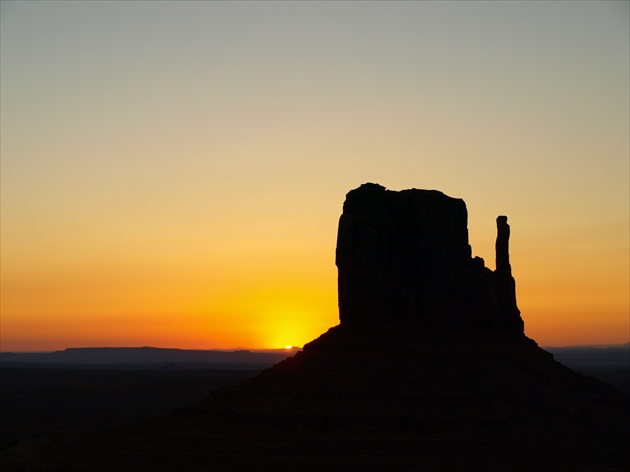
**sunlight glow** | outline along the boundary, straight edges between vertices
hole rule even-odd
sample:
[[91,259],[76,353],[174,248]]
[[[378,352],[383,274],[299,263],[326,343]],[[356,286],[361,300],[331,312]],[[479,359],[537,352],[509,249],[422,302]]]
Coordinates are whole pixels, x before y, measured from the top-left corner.
[[466,201],[471,249],[493,269],[497,214],[507,214],[511,226],[510,257],[526,333],[541,345],[628,343],[629,323],[629,78],[627,9],[622,2],[455,2],[260,2],[60,2],[0,2],[2,69],[0,212],[0,351],[42,351],[91,346],[151,346],[191,349],[282,349],[284,345],[303,346],[338,324],[336,248],[337,227],[346,193],[368,181],[396,190],[415,188],[435,189]]

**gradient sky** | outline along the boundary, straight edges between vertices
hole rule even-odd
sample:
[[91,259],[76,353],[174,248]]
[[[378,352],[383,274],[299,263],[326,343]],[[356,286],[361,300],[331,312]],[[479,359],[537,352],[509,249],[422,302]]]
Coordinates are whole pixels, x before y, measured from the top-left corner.
[[111,2],[1,2],[1,350],[50,350],[78,346],[151,346],[191,348],[275,347],[304,344],[337,323],[335,249],[337,225],[346,192],[370,180],[394,190],[413,188],[437,189],[467,201],[472,252],[494,268],[495,216],[506,213],[512,228],[511,258],[526,334],[543,346],[629,341],[629,154],[629,2]]

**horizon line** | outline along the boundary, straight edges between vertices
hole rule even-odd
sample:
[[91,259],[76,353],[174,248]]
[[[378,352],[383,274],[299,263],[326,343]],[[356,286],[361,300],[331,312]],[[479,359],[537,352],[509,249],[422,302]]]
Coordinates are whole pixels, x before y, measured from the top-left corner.
[[[288,352],[301,351],[303,347],[296,346],[272,348],[249,348],[245,347],[225,348],[212,348],[200,349],[194,348],[160,347],[144,345],[142,346],[91,346],[69,347],[52,350],[46,350],[20,351],[16,350],[0,351],[0,354],[18,353],[23,354],[42,354],[66,351],[72,349],[143,349],[143,348],[168,350],[191,351],[233,352],[245,351],[256,352]],[[630,346],[630,341],[622,343],[589,344],[552,345],[539,346],[544,349],[555,348],[604,348]]]

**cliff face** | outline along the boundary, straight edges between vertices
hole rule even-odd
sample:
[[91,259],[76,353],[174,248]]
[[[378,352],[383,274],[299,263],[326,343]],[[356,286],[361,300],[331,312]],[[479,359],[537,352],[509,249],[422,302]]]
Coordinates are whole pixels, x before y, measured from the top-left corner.
[[472,258],[468,238],[466,205],[463,200],[449,197],[438,191],[418,190],[390,191],[379,185],[367,183],[347,194],[339,224],[336,257],[338,280],[340,320],[342,325],[398,324],[419,326],[431,329],[488,329],[523,333],[523,323],[516,303],[514,279],[511,274],[508,250],[509,229],[506,216],[498,217],[497,256],[497,270],[493,272],[485,267],[482,258]]

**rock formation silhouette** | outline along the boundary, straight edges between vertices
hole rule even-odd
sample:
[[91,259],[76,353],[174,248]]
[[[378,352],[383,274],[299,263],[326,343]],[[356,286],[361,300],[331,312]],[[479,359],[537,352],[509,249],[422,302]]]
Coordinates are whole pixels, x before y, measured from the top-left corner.
[[520,317],[520,311],[516,304],[516,286],[515,281],[512,275],[509,259],[509,244],[510,228],[507,222],[507,216],[497,216],[497,236],[495,248],[496,254],[496,260],[495,279],[497,286],[497,291],[499,298],[499,310],[505,323],[514,329],[523,330],[523,323]]
[[496,270],[487,269],[480,258],[473,258],[468,241],[466,204],[436,191],[420,190],[389,191],[379,185],[367,183],[348,193],[339,224],[336,263],[338,267],[340,324],[304,346],[303,350],[242,384],[213,391],[198,404],[182,409],[162,424],[117,437],[100,438],[105,463],[114,471],[109,452],[113,449],[128,451],[158,471],[181,467],[184,459],[196,470],[388,470],[623,470],[628,464],[626,445],[630,412],[629,398],[603,383],[566,368],[524,334],[509,259],[509,227],[505,216],[497,217]]
[[463,200],[449,197],[438,191],[418,190],[390,191],[379,185],[368,183],[348,193],[339,223],[336,257],[336,263],[339,271],[338,280],[340,321],[342,325],[394,323],[446,330],[491,330],[523,332],[523,323],[516,303],[515,284],[511,274],[508,250],[509,229],[506,216],[497,218],[496,271],[492,271],[484,266],[483,259],[471,257],[467,226],[467,210]]

